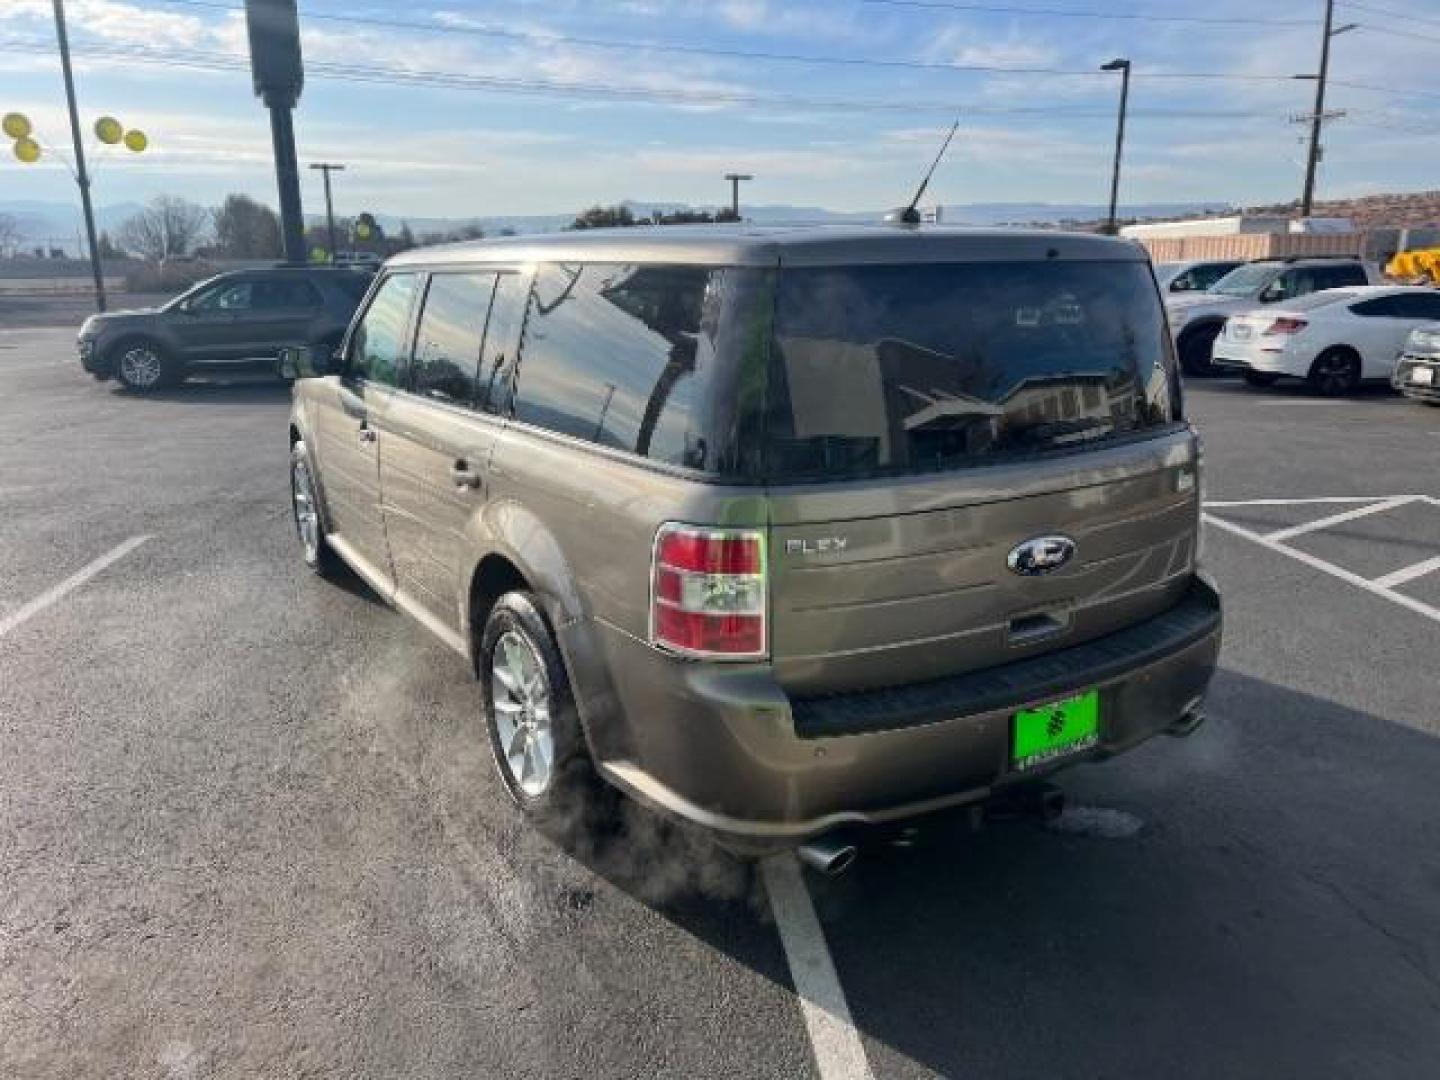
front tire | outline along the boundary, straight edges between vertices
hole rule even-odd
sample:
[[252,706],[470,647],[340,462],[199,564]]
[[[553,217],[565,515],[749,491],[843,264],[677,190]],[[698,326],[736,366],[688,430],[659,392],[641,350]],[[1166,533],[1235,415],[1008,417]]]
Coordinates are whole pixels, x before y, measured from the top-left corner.
[[519,589],[501,596],[489,614],[481,638],[478,660],[485,720],[495,763],[509,795],[526,815],[544,827],[584,827],[586,812],[598,806],[594,799],[598,786],[591,767],[561,654],[534,594]]
[[308,568],[319,576],[328,577],[338,568],[340,560],[326,540],[326,531],[313,468],[306,444],[300,439],[292,444],[290,466],[292,514],[302,551],[302,558]]
[[1337,397],[1352,393],[1358,386],[1361,380],[1361,365],[1359,356],[1350,348],[1331,348],[1320,354],[1312,364],[1307,380],[1316,392],[1327,397]]
[[116,379],[128,391],[138,394],[150,393],[171,385],[175,382],[178,374],[173,360],[158,342],[145,338],[135,338],[122,342],[115,347],[114,371]]

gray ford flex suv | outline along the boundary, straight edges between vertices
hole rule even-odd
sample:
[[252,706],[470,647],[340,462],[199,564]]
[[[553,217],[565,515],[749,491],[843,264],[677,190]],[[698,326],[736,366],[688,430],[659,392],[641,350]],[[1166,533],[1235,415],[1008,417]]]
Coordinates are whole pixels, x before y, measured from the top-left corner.
[[191,372],[216,365],[261,364],[273,370],[281,347],[303,343],[321,348],[337,346],[371,280],[370,274],[347,269],[281,266],[223,273],[200,283],[158,308],[93,315],[82,325],[76,345],[83,368],[98,379],[114,378],[132,392],[144,393],[170,385]]
[[1144,251],[1123,240],[1051,233],[889,228],[785,230],[699,226],[508,239],[414,251],[389,260],[332,365],[297,348],[281,359],[298,376],[289,431],[293,504],[305,561],[322,572],[341,560],[475,667],[498,774],[518,804],[537,817],[572,812],[598,777],[646,803],[711,828],[739,847],[820,846],[844,831],[1025,789],[1060,766],[1122,752],[1158,733],[1186,734],[1197,725],[1220,643],[1220,599],[1197,565],[1200,447],[1186,420],[1163,308]]

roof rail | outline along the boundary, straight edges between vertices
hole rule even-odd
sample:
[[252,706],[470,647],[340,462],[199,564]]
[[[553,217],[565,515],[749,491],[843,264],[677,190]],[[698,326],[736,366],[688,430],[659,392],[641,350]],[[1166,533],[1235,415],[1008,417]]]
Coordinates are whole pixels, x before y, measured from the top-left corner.
[[1318,254],[1296,254],[1279,257],[1279,260],[1287,264],[1307,260],[1338,260],[1361,261],[1362,256],[1354,253],[1345,253],[1329,254],[1322,253]]

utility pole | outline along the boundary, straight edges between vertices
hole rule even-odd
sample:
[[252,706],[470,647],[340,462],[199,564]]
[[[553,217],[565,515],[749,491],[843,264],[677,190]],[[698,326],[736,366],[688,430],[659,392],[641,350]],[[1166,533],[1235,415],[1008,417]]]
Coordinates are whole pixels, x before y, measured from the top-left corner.
[[1128,103],[1128,90],[1131,72],[1131,62],[1125,58],[1117,58],[1101,66],[1102,71],[1121,71],[1122,79],[1109,201],[1106,232],[1112,236],[1117,234],[1117,208],[1123,146]]
[[98,311],[105,312],[107,306],[98,248],[90,190],[90,181],[86,166],[75,93],[63,4],[63,0],[53,0],[53,7],[75,157],[76,177],[79,186]]
[[1327,118],[1324,106],[1330,54],[1330,43],[1334,37],[1357,28],[1357,24],[1352,23],[1333,29],[1334,0],[1326,0],[1320,63],[1318,75],[1296,75],[1297,79],[1316,82],[1314,109],[1309,119],[1311,127],[1305,177],[1300,212],[1302,217],[1309,217],[1312,211],[1317,168],[1322,152],[1321,136],[1323,124]]
[[739,208],[739,182],[753,180],[754,176],[750,174],[743,174],[731,173],[724,176],[731,183],[732,191],[732,212],[736,220],[740,219]]
[[328,239],[330,259],[332,263],[336,260],[337,252],[337,244],[332,200],[331,177],[332,172],[345,170],[345,165],[341,164],[323,163],[312,163],[308,168],[321,171],[324,178],[324,186]]

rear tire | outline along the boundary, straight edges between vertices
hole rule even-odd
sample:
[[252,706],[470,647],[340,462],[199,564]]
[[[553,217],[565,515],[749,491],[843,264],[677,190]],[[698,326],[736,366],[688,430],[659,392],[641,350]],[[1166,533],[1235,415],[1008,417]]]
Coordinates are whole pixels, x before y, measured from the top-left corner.
[[1361,360],[1354,350],[1347,347],[1335,347],[1322,352],[1312,364],[1307,380],[1311,387],[1322,396],[1335,397],[1352,393],[1358,386],[1361,380]]
[[1265,388],[1273,386],[1279,378],[1277,374],[1246,370],[1241,374],[1244,380],[1249,386],[1257,388]]
[[117,344],[113,349],[115,378],[126,390],[138,394],[150,393],[174,384],[178,378],[178,368],[165,348],[157,341],[147,338],[131,338]]
[[1182,370],[1189,375],[1199,377],[1211,377],[1219,373],[1212,361],[1213,344],[1219,335],[1221,327],[1217,325],[1199,327],[1187,333],[1182,333],[1179,345],[1179,351]]
[[599,784],[589,758],[563,660],[556,641],[533,593],[519,589],[502,595],[489,614],[481,636],[478,661],[484,715],[495,764],[509,795],[525,815],[548,831],[562,831],[561,842],[572,842],[606,815]]

